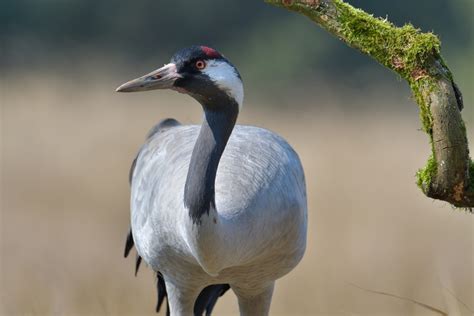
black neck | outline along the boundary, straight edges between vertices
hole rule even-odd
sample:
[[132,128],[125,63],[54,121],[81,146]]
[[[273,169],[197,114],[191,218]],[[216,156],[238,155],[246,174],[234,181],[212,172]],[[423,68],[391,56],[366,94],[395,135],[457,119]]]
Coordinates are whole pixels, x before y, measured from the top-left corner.
[[228,140],[234,127],[238,114],[238,104],[234,101],[220,106],[203,106],[204,110],[204,120],[201,127],[200,132],[193,150],[185,186],[184,198],[184,202],[194,223],[199,223],[202,215],[208,214],[211,207],[215,208],[215,180],[219,162]]

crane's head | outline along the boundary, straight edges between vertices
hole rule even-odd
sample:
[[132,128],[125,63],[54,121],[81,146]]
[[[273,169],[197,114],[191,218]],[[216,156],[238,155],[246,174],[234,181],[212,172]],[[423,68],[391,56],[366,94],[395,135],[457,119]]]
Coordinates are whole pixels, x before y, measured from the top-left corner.
[[170,63],[166,64],[162,67],[148,74],[136,79],[130,81],[117,88],[116,92],[130,92],[145,91],[159,89],[170,89],[189,94],[205,106],[211,106],[225,102],[234,102],[241,106],[243,101],[243,87],[240,75],[236,68],[222,55],[214,49],[204,46],[193,46],[180,50],[172,57]]

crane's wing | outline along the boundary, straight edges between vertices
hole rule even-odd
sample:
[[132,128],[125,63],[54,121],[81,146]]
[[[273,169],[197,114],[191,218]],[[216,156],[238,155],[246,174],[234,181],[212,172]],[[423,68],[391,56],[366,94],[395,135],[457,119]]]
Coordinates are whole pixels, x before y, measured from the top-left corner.
[[[168,118],[163,120],[154,126],[147,134],[146,139],[147,140],[151,138],[158,133],[162,132],[167,129],[176,126],[181,125],[176,119]],[[130,227],[126,240],[124,254],[125,259],[133,247],[134,243],[132,231]],[[141,150],[140,150],[134,159],[130,168],[129,173],[129,184],[132,185],[133,177],[136,165],[137,159],[140,154]],[[135,271],[135,275],[137,274],[142,258],[137,254],[136,260]]]
[[[210,285],[203,289],[196,300],[194,308],[194,315],[199,316],[203,315],[205,313],[206,316],[211,315],[213,309],[218,299],[230,288],[229,284],[217,284],[215,285]],[[156,312],[159,312],[167,296],[166,285],[163,275],[157,270],[157,299]],[[146,136],[147,140],[169,128],[180,125],[180,123],[174,119],[168,118],[155,125]],[[132,230],[130,227],[125,244],[124,257],[127,257],[134,245]],[[137,159],[140,154],[140,150],[139,152],[133,161],[129,173],[129,183],[132,184]],[[137,253],[135,268],[135,275],[137,275],[142,259]],[[166,316],[170,315],[169,305],[167,301],[167,309]]]

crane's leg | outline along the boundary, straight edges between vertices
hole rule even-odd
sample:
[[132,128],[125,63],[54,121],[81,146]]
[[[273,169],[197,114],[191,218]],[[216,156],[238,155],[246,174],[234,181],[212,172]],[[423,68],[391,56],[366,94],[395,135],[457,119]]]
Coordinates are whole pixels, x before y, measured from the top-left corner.
[[165,282],[167,293],[170,311],[171,316],[190,316],[194,314],[194,304],[196,300],[200,290],[200,288],[196,289],[165,278]]
[[270,307],[274,286],[274,282],[265,284],[260,287],[245,288],[247,287],[240,285],[231,285],[232,290],[234,291],[238,298],[238,301],[240,313],[241,316],[265,316],[269,314]]

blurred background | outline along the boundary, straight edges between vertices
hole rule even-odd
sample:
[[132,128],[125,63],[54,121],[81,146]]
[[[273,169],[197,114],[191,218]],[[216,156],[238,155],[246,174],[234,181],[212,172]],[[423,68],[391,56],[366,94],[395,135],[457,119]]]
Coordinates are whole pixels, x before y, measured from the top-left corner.
[[[266,127],[285,137],[300,155],[306,172],[310,218],[306,257],[294,271],[277,282],[271,315],[473,315],[474,306],[474,216],[447,204],[426,198],[415,184],[415,171],[424,165],[430,151],[428,138],[420,129],[418,110],[404,81],[369,58],[349,48],[304,17],[257,1],[113,0],[1,0],[0,5],[1,200],[0,229],[0,315],[153,315],[155,300],[154,275],[145,268],[133,277],[134,260],[121,258],[129,221],[128,169],[149,128],[163,118],[173,117],[184,123],[199,123],[202,116],[200,106],[188,97],[171,92],[155,92],[123,95],[114,92],[117,85],[162,66],[178,48],[200,43],[217,48],[238,67],[245,83],[246,101],[238,122]],[[465,98],[463,114],[474,153],[473,0],[390,1],[350,0],[351,4],[399,24],[410,22],[423,30],[438,33],[443,43],[442,52]],[[229,292],[217,305],[215,315],[237,315],[236,297]],[[430,305],[431,310],[412,301]],[[399,298],[374,292],[391,293]]]

